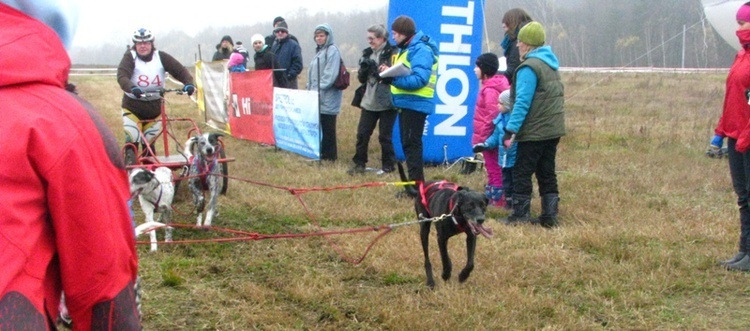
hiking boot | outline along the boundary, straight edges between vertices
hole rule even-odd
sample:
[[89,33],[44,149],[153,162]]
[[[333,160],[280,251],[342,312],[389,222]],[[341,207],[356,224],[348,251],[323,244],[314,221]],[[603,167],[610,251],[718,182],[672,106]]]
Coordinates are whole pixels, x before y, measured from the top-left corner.
[[352,175],[359,175],[364,174],[366,170],[364,165],[356,165],[348,170],[347,169],[347,174]]
[[746,254],[745,252],[738,252],[735,256],[727,260],[721,261],[718,263],[722,266],[726,267],[731,264],[738,262],[747,255]]

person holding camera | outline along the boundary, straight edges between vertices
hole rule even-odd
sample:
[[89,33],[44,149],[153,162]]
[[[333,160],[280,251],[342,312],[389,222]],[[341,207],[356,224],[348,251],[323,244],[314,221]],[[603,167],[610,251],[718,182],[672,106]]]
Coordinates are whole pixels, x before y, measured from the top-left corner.
[[367,28],[367,38],[369,46],[363,50],[362,56],[359,62],[358,79],[362,85],[356,90],[352,104],[362,109],[358,125],[356,139],[356,152],[352,159],[355,166],[348,171],[350,175],[364,173],[368,158],[369,140],[379,122],[379,134],[378,138],[381,148],[381,169],[377,171],[376,175],[383,175],[393,171],[396,159],[392,139],[392,134],[397,115],[396,111],[393,105],[390,85],[384,83],[380,80],[378,66],[383,65],[390,66],[394,48],[388,41],[388,32],[383,24],[374,24]]
[[[161,97],[158,92],[162,90],[166,82],[166,73],[177,80],[184,84],[183,90],[190,96],[196,91],[191,73],[180,62],[170,55],[162,51],[157,50],[154,46],[155,37],[149,29],[141,28],[134,32],[132,38],[133,46],[123,56],[118,67],[117,76],[117,81],[124,93],[121,105],[122,109],[126,143],[140,143],[143,151],[149,151],[145,144],[151,145],[150,150],[155,152],[151,143],[162,129],[160,121],[141,123],[142,120],[152,120],[161,115]],[[147,141],[141,141],[141,131],[144,135]]]

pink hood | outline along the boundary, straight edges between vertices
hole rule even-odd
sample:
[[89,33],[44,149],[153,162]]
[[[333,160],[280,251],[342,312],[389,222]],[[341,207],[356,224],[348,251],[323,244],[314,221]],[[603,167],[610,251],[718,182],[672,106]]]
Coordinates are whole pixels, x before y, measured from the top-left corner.
[[510,88],[507,78],[503,75],[496,75],[484,81],[483,82],[476,103],[474,114],[473,126],[472,145],[479,143],[485,142],[493,132],[495,127],[492,121],[499,115],[499,104],[498,97],[501,92]]

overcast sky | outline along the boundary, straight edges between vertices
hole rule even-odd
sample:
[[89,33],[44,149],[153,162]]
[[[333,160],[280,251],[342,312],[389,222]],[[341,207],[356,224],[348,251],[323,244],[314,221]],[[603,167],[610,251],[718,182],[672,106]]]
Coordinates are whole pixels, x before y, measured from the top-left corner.
[[77,0],[80,6],[78,26],[73,46],[89,46],[111,41],[112,36],[120,36],[127,44],[131,32],[140,27],[150,28],[157,35],[173,30],[181,30],[192,35],[205,28],[241,25],[272,21],[275,16],[292,17],[302,8],[307,9],[308,13],[366,11],[384,7],[388,4],[388,0],[325,0],[321,1],[307,0],[254,0],[250,1],[224,0],[197,1],[193,0],[120,1],[114,2],[102,0]]

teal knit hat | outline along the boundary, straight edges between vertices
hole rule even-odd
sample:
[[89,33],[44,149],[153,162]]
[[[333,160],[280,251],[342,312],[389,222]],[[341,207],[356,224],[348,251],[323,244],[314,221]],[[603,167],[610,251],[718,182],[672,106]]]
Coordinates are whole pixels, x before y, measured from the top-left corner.
[[542,25],[539,22],[533,21],[527,24],[520,29],[517,39],[522,42],[530,46],[541,46],[545,43],[546,35],[545,31]]

